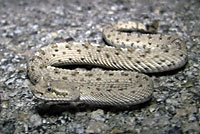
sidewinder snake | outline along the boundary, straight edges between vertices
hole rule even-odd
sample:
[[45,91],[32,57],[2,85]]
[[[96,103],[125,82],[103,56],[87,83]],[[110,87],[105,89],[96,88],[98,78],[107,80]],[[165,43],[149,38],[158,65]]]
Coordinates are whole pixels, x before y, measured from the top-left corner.
[[[147,27],[141,23],[135,22],[117,22],[105,26],[103,30],[103,37],[109,46],[90,43],[71,42],[59,43],[54,44],[40,48],[30,59],[28,63],[28,75],[32,84],[31,90],[36,97],[46,101],[63,102],[79,102],[88,104],[122,106],[133,105],[143,103],[151,98],[153,91],[153,80],[146,74],[151,73],[155,73],[173,70],[182,67],[187,61],[187,50],[184,42],[178,35],[165,35],[148,32]],[[88,65],[101,67],[105,69],[91,69],[89,70],[77,68],[73,69],[60,68],[63,66],[75,66],[78,65]]]

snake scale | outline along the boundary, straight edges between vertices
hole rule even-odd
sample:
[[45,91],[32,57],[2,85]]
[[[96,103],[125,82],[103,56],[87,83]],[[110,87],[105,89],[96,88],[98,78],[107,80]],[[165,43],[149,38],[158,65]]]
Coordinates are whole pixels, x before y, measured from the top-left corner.
[[[115,22],[105,26],[103,30],[103,37],[108,45],[102,45],[91,43],[69,42],[52,44],[41,48],[34,53],[28,61],[28,75],[32,85],[31,90],[36,97],[46,101],[63,102],[79,102],[88,104],[101,105],[123,106],[139,104],[145,102],[151,98],[153,91],[153,80],[146,74],[168,71],[182,67],[187,61],[187,50],[184,42],[178,35],[165,35],[148,32],[147,28],[144,24],[137,22]],[[86,65],[102,67],[107,69],[94,68],[89,70],[79,68],[71,69],[61,68],[61,66],[75,66],[78,65]]]

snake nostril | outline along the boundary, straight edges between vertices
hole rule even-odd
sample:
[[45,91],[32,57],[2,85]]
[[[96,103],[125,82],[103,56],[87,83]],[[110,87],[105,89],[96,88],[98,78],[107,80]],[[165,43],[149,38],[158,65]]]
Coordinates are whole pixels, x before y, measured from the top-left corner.
[[51,91],[51,87],[48,87],[47,90],[50,91]]

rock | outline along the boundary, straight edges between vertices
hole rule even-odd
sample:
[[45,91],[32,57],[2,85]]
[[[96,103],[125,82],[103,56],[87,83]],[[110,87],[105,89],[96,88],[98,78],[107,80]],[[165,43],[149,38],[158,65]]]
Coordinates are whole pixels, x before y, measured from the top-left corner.
[[31,124],[35,127],[40,126],[42,124],[42,120],[40,116],[35,114],[31,115],[29,119]]
[[143,125],[152,126],[156,123],[156,120],[153,118],[149,118],[143,121]]
[[188,118],[190,119],[188,119],[190,122],[197,121],[197,117],[193,114],[190,114]]
[[91,115],[91,119],[93,119],[97,121],[101,121],[104,122],[105,120],[104,115],[105,117],[104,112],[104,111],[100,109],[97,110],[92,112]]
[[84,129],[83,124],[79,125],[81,124],[78,124],[78,122],[73,122],[75,123],[70,124],[69,129],[71,133],[79,134],[83,134],[84,133]]
[[185,123],[183,129],[184,132],[188,132],[193,131],[200,132],[200,127],[198,122],[192,122],[190,123]]
[[179,117],[186,116],[188,114],[187,109],[176,109],[176,115],[175,116]]
[[160,118],[159,121],[160,126],[166,126],[170,124],[169,119],[171,118],[167,117],[162,117],[164,118]]
[[3,120],[2,129],[0,126],[1,133],[4,134],[11,134],[15,132],[15,127],[16,129],[15,122],[16,121],[9,120],[5,120],[4,122]]
[[89,134],[99,134],[104,133],[102,132],[108,129],[108,126],[105,124],[101,122],[99,122],[91,121],[88,126],[86,130],[86,133]]

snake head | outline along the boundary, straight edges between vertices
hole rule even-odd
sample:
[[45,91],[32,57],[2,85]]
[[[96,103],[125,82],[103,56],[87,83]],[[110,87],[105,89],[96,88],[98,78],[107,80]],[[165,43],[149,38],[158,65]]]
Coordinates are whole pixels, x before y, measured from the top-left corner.
[[33,94],[38,98],[47,101],[54,101],[67,102],[71,102],[78,101],[80,96],[80,93],[78,88],[75,83],[76,82],[72,82],[60,80],[52,80],[51,78],[47,78],[41,77],[40,79],[32,89]]

